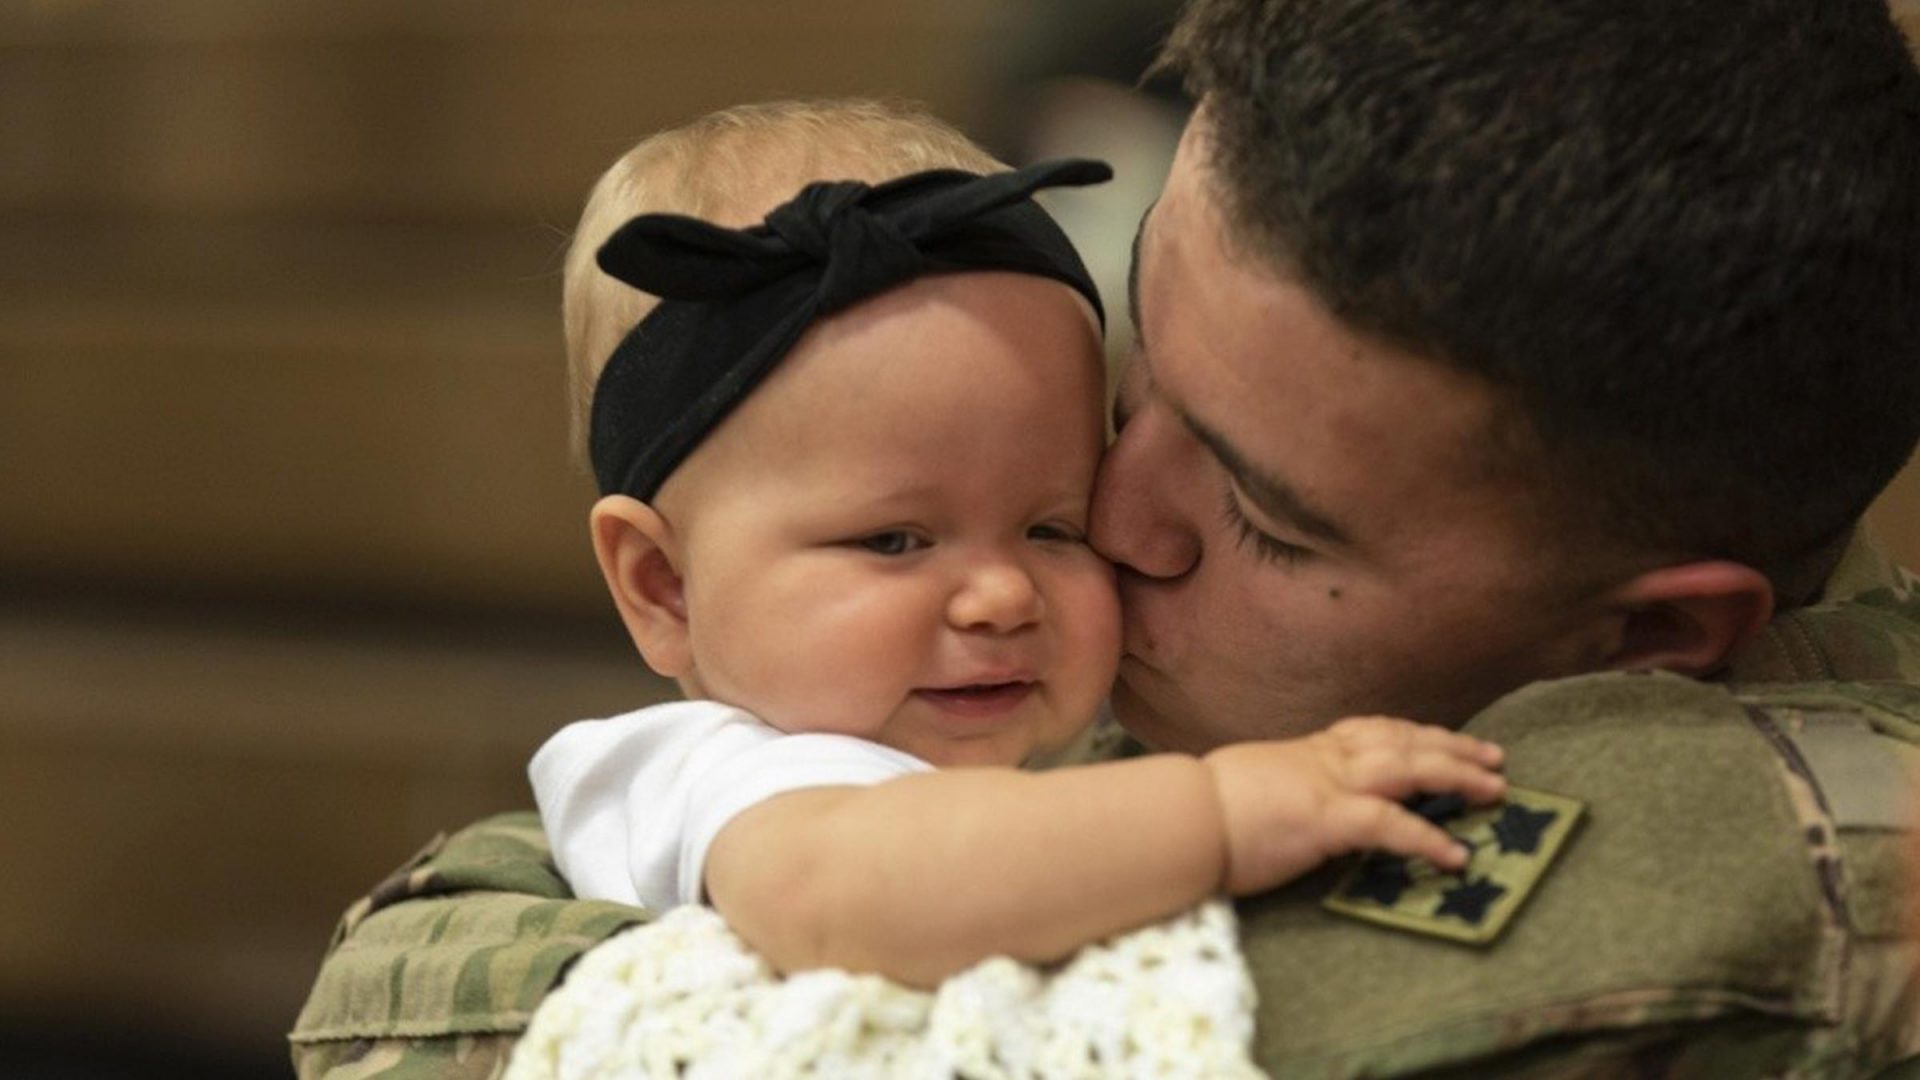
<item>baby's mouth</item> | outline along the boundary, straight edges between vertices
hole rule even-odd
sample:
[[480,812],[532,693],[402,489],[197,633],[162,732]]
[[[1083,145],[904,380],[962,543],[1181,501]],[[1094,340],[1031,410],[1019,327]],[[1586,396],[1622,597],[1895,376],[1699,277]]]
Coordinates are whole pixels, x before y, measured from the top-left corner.
[[1037,683],[1030,680],[1010,680],[939,688],[924,688],[917,690],[915,694],[947,712],[963,715],[987,716],[1009,710],[1023,701],[1037,688]]

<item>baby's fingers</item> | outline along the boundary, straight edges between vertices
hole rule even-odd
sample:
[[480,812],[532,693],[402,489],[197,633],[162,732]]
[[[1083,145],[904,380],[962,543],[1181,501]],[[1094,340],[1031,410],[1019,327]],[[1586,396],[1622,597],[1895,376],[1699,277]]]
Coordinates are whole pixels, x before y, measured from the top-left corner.
[[1458,757],[1442,749],[1417,748],[1408,750],[1366,750],[1352,755],[1344,771],[1347,784],[1354,791],[1397,800],[1419,792],[1455,792],[1475,803],[1491,802],[1506,794],[1506,779],[1498,773],[1475,761]]
[[1471,855],[1467,848],[1443,829],[1401,806],[1383,799],[1362,796],[1345,800],[1335,808],[1332,817],[1339,823],[1335,829],[1339,850],[1330,854],[1377,849],[1409,857],[1426,859],[1446,871],[1464,870]]
[[1327,734],[1351,753],[1377,749],[1398,749],[1403,751],[1432,750],[1475,762],[1488,768],[1498,768],[1504,763],[1504,751],[1497,745],[1479,738],[1438,726],[1383,716],[1346,717],[1327,728]]
[[1416,737],[1416,743],[1465,760],[1473,761],[1488,768],[1499,768],[1504,762],[1504,751],[1496,744],[1466,734],[1429,725],[1421,725],[1421,731]]

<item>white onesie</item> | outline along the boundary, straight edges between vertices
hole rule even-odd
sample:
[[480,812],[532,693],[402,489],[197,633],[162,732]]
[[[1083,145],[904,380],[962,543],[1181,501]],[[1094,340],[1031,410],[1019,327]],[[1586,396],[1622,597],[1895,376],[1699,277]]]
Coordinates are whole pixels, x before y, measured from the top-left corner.
[[811,787],[873,784],[933,768],[912,755],[849,735],[782,733],[740,709],[710,701],[683,701],[649,707],[609,719],[577,721],[560,730],[537,751],[528,767],[534,794],[557,867],[580,898],[610,900],[658,911],[703,900],[704,860],[712,840],[735,815],[775,795]]

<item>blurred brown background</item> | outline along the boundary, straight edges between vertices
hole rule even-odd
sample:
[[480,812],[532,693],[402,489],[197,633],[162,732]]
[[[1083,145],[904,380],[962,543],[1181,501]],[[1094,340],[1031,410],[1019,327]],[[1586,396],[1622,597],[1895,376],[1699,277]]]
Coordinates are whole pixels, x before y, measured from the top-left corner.
[[[727,103],[777,96],[863,94],[918,98],[1011,157],[1036,144],[1113,155],[1126,177],[1118,238],[1086,233],[1102,274],[1124,273],[1125,238],[1164,161],[1173,107],[1146,101],[1084,119],[1118,90],[1053,76],[1132,78],[1170,4],[1161,0],[650,0],[646,3],[243,0],[0,2],[0,808],[0,1071],[12,1075],[277,1075],[286,1072],[281,1041],[339,909],[438,830],[528,802],[522,765],[559,721],[626,709],[658,695],[602,601],[582,528],[591,491],[567,460],[558,319],[558,259],[583,194],[600,169],[645,131]],[[1908,563],[1920,563],[1920,477],[1910,468],[1873,515]],[[1920,0],[1899,4],[1920,25]]]

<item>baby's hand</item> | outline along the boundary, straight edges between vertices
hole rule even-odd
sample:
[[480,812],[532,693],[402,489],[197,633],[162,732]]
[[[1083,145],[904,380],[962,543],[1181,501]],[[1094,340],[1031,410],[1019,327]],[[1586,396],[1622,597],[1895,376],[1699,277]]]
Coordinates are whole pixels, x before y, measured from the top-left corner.
[[1429,860],[1447,871],[1464,868],[1468,854],[1443,830],[1406,809],[1399,801],[1416,793],[1458,793],[1473,803],[1488,803],[1503,796],[1507,782],[1497,772],[1503,752],[1491,743],[1438,727],[1382,717],[1346,718],[1313,735],[1289,740],[1232,744],[1205,755],[1221,805],[1228,851],[1224,887],[1232,896],[1260,892],[1296,877],[1336,855],[1375,848]]

